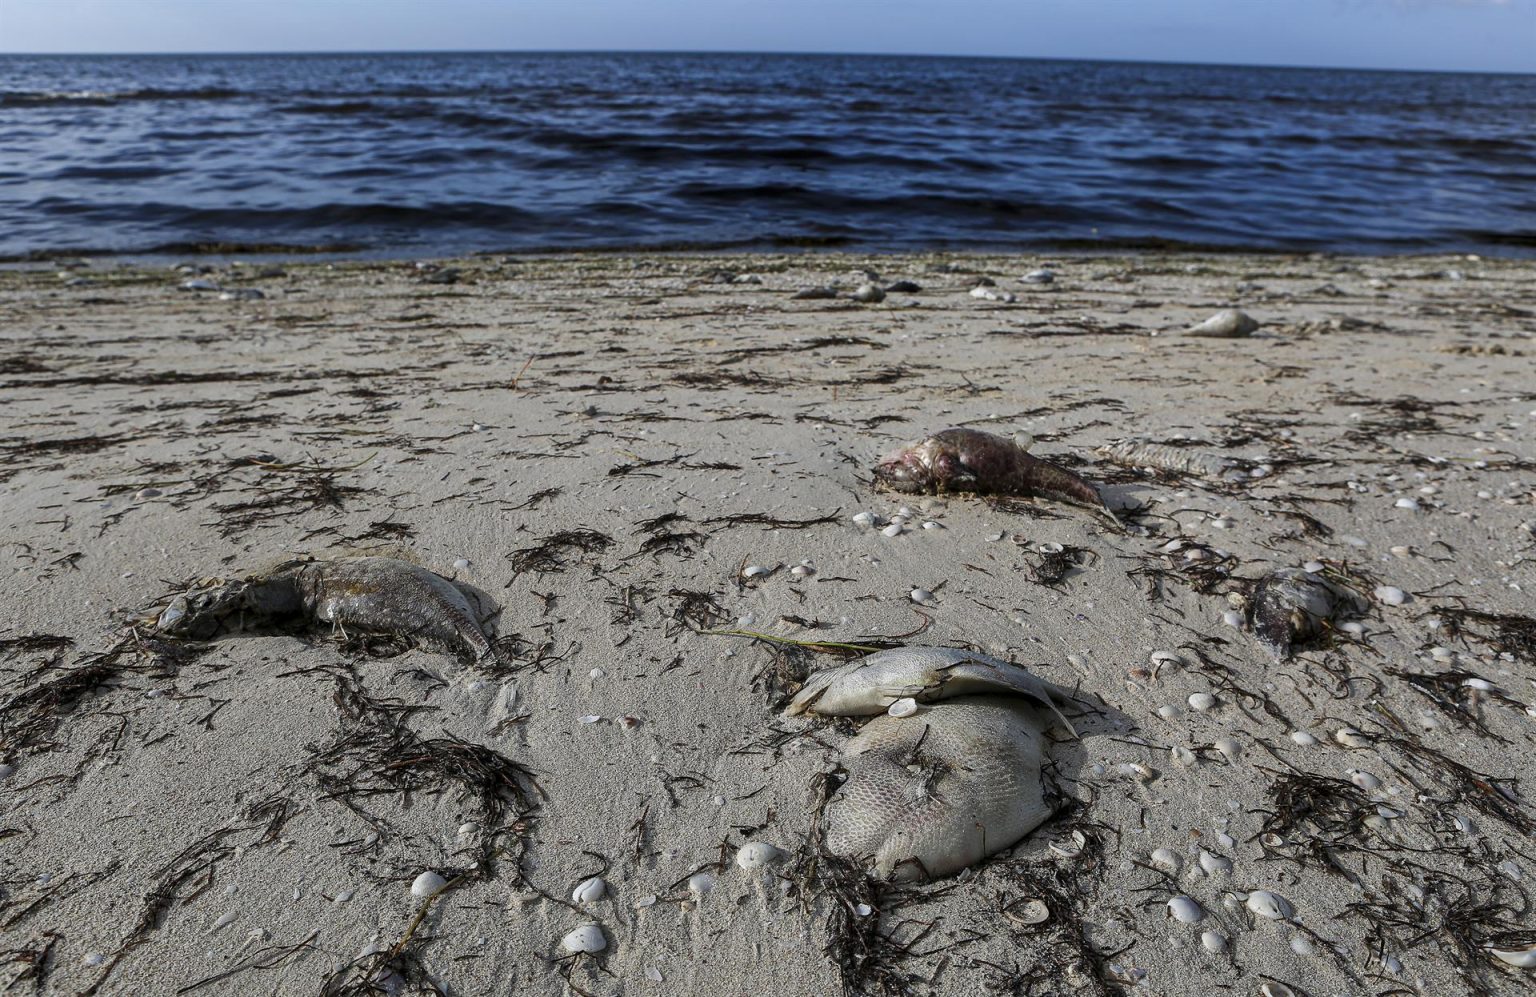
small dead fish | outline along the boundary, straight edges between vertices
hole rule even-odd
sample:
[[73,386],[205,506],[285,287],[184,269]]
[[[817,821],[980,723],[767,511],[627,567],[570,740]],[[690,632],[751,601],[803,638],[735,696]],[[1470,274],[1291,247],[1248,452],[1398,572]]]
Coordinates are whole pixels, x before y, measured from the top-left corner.
[[813,673],[785,710],[787,715],[868,716],[884,712],[896,701],[909,698],[923,704],[964,696],[1017,696],[1052,712],[1069,731],[1076,731],[1053,702],[1058,695],[1048,684],[1017,664],[957,648],[903,647],[879,651],[849,663]]
[[328,622],[337,633],[356,632],[410,637],[452,652],[470,663],[494,660],[495,653],[466,594],[451,581],[409,562],[387,557],[361,557],[322,561],[290,561],[265,574],[234,581],[210,580],[177,597],[159,613],[154,625],[165,635],[205,641],[241,631],[290,632]]
[[1352,588],[1332,581],[1320,574],[1298,569],[1280,569],[1259,580],[1249,601],[1249,622],[1256,638],[1279,660],[1289,659],[1296,647],[1304,645],[1323,635],[1336,619],[1363,614],[1369,610],[1369,602]]
[[898,492],[942,494],[948,492],[968,492],[1042,498],[1090,508],[1119,523],[1093,485],[1069,470],[1033,456],[1012,440],[971,429],[949,428],[895,450],[880,461],[873,471],[876,482]]

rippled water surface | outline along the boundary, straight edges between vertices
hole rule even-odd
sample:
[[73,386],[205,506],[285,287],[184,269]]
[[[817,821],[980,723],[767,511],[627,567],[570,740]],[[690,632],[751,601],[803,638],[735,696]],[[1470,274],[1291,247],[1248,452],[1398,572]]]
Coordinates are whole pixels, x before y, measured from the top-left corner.
[[584,54],[299,55],[295,56],[0,57],[0,255],[55,249],[170,250],[206,242],[319,246],[402,253],[630,246],[1104,247],[1171,243],[1242,248],[1536,253],[1536,76],[1460,75],[907,57]]

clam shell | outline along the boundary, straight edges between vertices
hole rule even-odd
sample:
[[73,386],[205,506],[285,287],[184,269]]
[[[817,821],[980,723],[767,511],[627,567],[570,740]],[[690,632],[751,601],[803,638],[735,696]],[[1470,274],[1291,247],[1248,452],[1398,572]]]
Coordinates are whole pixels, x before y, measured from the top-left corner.
[[1183,863],[1182,855],[1171,849],[1163,847],[1154,850],[1150,855],[1150,860],[1153,865],[1174,874],[1179,872]]
[[1489,947],[1488,951],[1493,957],[1506,964],[1520,968],[1529,968],[1536,967],[1536,945],[1525,949],[1511,950],[1503,950]]
[[1286,899],[1270,891],[1264,890],[1256,890],[1249,893],[1246,903],[1248,909],[1259,916],[1272,920],[1289,920],[1294,914],[1294,909]]
[[564,936],[560,943],[562,948],[569,953],[594,953],[603,951],[607,946],[607,940],[600,926],[594,922],[588,922],[580,925]]
[[427,897],[437,893],[447,885],[447,880],[436,872],[430,870],[420,874],[412,883],[410,890],[413,896],[420,897]]
[[1204,919],[1205,913],[1198,902],[1187,896],[1181,895],[1173,897],[1168,903],[1168,909],[1171,916],[1176,920],[1182,923],[1196,923]]
[[745,869],[757,869],[769,866],[782,860],[784,853],[774,846],[765,842],[751,842],[741,847],[736,856],[736,862],[739,867]]
[[1207,951],[1218,954],[1226,951],[1229,945],[1229,941],[1225,935],[1217,931],[1209,930],[1202,933],[1201,938],[1201,944]]
[[606,883],[602,878],[594,876],[582,881],[576,886],[572,894],[572,900],[577,903],[586,904],[597,902],[606,895]]

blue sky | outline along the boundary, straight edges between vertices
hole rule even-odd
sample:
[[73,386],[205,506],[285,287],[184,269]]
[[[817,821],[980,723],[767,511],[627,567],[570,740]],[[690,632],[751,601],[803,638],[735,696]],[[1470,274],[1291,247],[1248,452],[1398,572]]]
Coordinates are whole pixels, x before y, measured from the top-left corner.
[[690,50],[926,53],[1425,69],[1536,72],[1536,0],[0,0],[0,52],[166,52],[475,49],[536,50]]

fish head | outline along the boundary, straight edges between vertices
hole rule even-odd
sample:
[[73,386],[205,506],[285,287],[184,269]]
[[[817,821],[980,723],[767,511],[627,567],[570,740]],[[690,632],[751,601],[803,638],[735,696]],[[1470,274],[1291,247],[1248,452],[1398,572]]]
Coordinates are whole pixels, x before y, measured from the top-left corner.
[[911,493],[931,493],[949,490],[966,490],[968,485],[974,482],[974,473],[962,458],[960,450],[936,438],[931,438],[901,447],[882,458],[874,470],[875,480],[892,490]]
[[175,597],[155,618],[155,628],[166,636],[197,640],[205,640],[231,630],[239,629],[239,620],[250,607],[248,587],[244,582],[221,582],[215,581],[201,585]]

